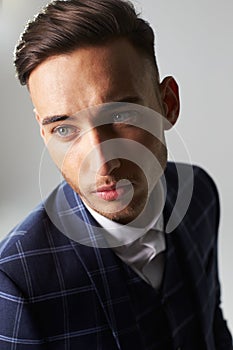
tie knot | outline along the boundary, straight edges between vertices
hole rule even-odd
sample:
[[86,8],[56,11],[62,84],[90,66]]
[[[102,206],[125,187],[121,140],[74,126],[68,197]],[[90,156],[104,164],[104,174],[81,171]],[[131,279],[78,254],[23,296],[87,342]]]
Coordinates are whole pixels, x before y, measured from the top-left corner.
[[152,260],[161,252],[165,250],[165,242],[164,233],[160,231],[154,230],[156,229],[152,229],[144,235],[132,243],[128,244],[124,246],[114,248],[114,250],[119,257],[126,263],[140,270]]

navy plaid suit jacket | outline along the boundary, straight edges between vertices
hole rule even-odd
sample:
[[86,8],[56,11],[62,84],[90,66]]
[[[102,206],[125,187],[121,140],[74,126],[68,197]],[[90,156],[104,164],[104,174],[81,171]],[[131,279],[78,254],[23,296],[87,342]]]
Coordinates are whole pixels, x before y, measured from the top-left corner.
[[[93,244],[95,238],[92,224],[96,225],[79,198],[65,182],[49,196],[45,204],[39,206],[19,225],[7,236],[0,246],[0,350],[75,350],[79,349],[98,350],[126,349],[143,350],[138,346],[137,324],[129,305],[129,295],[123,280],[120,261],[111,249],[101,249],[94,246],[87,246],[76,242],[62,233],[56,226],[63,225],[67,229],[74,215],[82,219],[76,227],[76,232],[84,231]],[[219,217],[218,195],[214,184],[210,177],[200,168],[193,167],[194,175],[193,195],[187,212],[182,221],[172,234],[186,271],[186,277],[191,284],[198,307],[199,318],[203,337],[208,350],[225,350],[232,349],[232,340],[220,307],[220,288],[217,267],[217,233]],[[165,225],[169,219],[176,200],[178,184],[176,166],[169,162],[166,170],[167,198],[164,211]],[[174,337],[183,326],[172,319],[171,330]],[[178,164],[184,176],[189,166]],[[188,178],[180,185],[184,191],[190,179]],[[180,312],[182,305],[178,305],[175,314]]]

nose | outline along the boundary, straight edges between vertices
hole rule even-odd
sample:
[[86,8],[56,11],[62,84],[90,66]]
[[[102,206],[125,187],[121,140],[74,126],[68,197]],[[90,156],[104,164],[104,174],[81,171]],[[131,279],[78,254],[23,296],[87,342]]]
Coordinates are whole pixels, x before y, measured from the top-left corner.
[[91,170],[100,176],[105,176],[110,175],[113,171],[121,166],[120,159],[114,156],[114,148],[116,147],[111,146],[111,139],[114,138],[110,131],[108,127],[97,127],[93,128],[88,132],[89,142],[91,150],[91,157],[90,164]]

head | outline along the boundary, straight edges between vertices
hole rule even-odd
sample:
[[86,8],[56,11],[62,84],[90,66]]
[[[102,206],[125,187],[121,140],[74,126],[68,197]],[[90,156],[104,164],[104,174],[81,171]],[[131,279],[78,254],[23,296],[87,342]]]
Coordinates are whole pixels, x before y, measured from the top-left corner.
[[179,111],[178,89],[173,77],[167,77],[160,83],[154,50],[154,34],[149,24],[137,15],[131,3],[120,0],[69,0],[52,2],[27,26],[16,49],[15,64],[20,82],[27,85],[35,108],[36,117],[40,125],[41,134],[54,161],[71,187],[80,195],[84,202],[108,218],[124,223],[128,223],[139,215],[146,204],[150,194],[166,166],[167,155],[164,137],[164,129],[168,124],[172,126],[176,121]]
[[31,21],[27,25],[24,32],[21,37],[15,52],[15,64],[19,80],[23,85],[28,83],[28,79],[32,70],[49,57],[61,54],[72,52],[78,48],[95,45],[100,45],[118,38],[127,38],[131,44],[141,51],[151,60],[158,76],[158,71],[154,51],[154,36],[153,31],[147,22],[142,19],[137,15],[133,6],[130,2],[122,0],[58,0],[50,3]]

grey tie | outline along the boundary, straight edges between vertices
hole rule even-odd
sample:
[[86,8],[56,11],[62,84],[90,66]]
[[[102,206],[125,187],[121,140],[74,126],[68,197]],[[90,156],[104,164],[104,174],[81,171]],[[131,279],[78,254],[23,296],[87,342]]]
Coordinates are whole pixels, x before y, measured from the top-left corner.
[[156,289],[160,287],[163,275],[164,265],[164,258],[165,242],[164,233],[155,229],[151,229],[151,230],[141,237],[132,243],[123,246],[112,248],[116,253],[125,263],[133,268],[139,275]]

